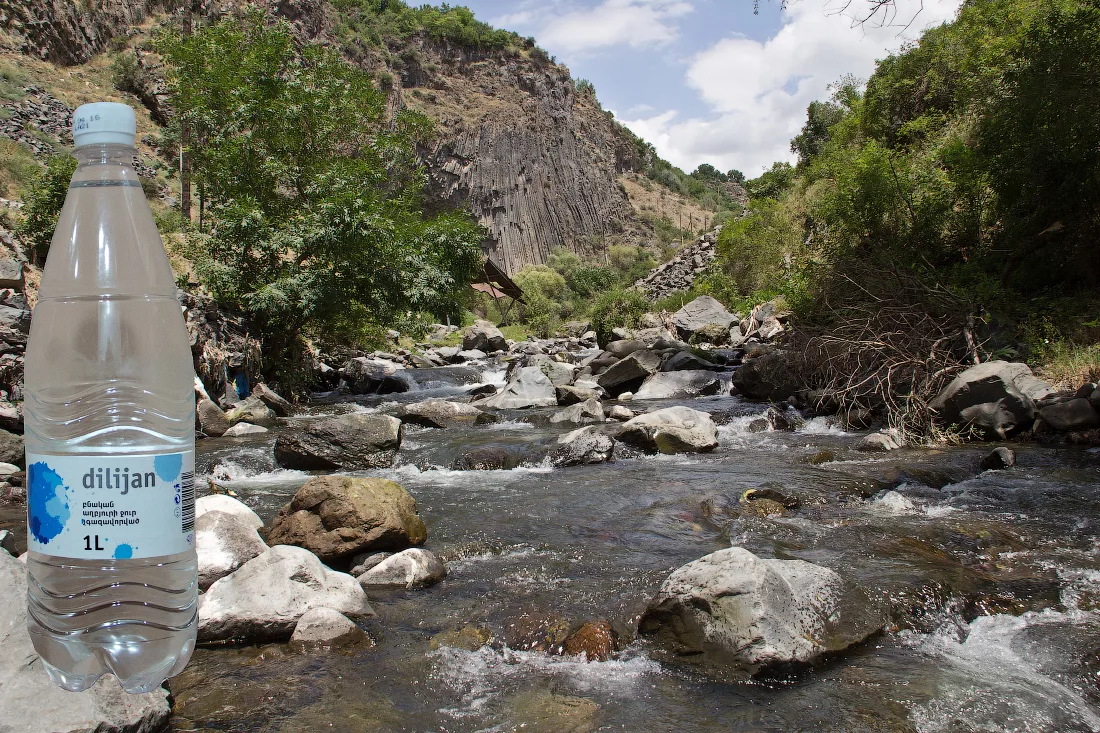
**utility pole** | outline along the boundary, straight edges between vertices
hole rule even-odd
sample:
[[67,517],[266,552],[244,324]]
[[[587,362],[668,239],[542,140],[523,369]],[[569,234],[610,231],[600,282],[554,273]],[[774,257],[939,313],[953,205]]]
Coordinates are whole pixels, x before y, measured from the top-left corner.
[[[187,149],[190,143],[190,134],[189,125],[184,119],[181,123],[180,136],[180,174],[181,188],[180,207],[182,213],[189,223],[191,219],[190,171],[189,166],[190,162],[187,155]],[[182,23],[182,35],[186,38],[191,35],[192,27],[192,0],[184,0]]]

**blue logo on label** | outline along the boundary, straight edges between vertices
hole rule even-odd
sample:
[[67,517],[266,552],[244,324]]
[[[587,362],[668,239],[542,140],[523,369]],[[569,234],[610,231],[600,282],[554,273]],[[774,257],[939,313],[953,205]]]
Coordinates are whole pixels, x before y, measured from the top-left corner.
[[62,532],[70,516],[69,508],[65,495],[65,488],[60,476],[44,462],[37,462],[28,466],[28,502],[30,531],[38,542],[46,544]]
[[182,468],[183,458],[182,454],[177,454],[157,455],[154,460],[154,467],[155,471],[161,480],[168,482],[174,481],[180,474]]
[[115,559],[131,559],[133,554],[133,548],[128,544],[120,544],[115,547],[114,556]]

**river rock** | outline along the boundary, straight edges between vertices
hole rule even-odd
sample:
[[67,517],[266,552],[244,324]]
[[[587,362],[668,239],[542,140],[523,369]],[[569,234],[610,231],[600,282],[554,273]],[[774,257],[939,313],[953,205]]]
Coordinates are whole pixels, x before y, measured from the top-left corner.
[[426,528],[418,514],[415,500],[400,485],[385,479],[330,475],[312,478],[304,484],[274,520],[267,539],[270,545],[295,545],[307,549],[326,562],[343,559],[360,552],[378,549],[402,549],[411,545],[422,545],[426,538]]
[[1100,388],[1096,388],[1088,397],[1090,403],[1095,409],[1100,410]]
[[200,589],[205,591],[216,581],[234,571],[246,562],[267,550],[267,545],[260,537],[252,523],[245,516],[219,511],[207,511],[197,517],[195,525],[195,544],[198,560],[198,576]]
[[615,441],[612,437],[599,430],[598,426],[588,426],[560,436],[550,454],[551,463],[556,467],[561,467],[603,463],[612,459]]
[[1039,414],[1046,423],[1056,430],[1064,432],[1087,430],[1100,426],[1100,416],[1087,399],[1083,398],[1074,398],[1061,403],[1041,408]]
[[495,470],[507,470],[515,467],[520,463],[521,458],[501,446],[484,446],[471,450],[456,458],[452,465],[452,469],[462,471]]
[[290,641],[309,644],[317,643],[354,642],[370,638],[357,625],[341,613],[331,608],[321,607],[308,610],[297,620]]
[[556,391],[558,404],[562,406],[568,406],[594,399],[599,399],[600,395],[597,386],[596,388],[573,385],[557,386]]
[[[1035,377],[1026,364],[1000,361],[995,360],[971,367],[959,374],[929,405],[946,425],[974,426],[989,437],[1003,437],[1030,427],[1037,413],[1035,402],[1054,393],[1050,385]],[[996,409],[978,407],[987,404],[997,405]]]
[[648,377],[634,394],[634,400],[690,398],[718,394],[721,384],[717,376],[712,371],[690,370],[659,372]]
[[857,442],[855,449],[864,452],[886,452],[898,449],[902,446],[898,439],[894,434],[887,432],[876,432],[865,436]]
[[785,401],[799,390],[799,385],[787,362],[787,357],[780,351],[768,351],[755,358],[748,359],[732,375],[732,386],[736,389],[736,393],[752,399],[779,402]]
[[608,661],[619,647],[619,639],[618,635],[610,623],[605,620],[587,622],[569,635],[562,646],[562,654],[568,656],[577,656],[584,655],[587,661],[591,662],[596,661],[601,662]]
[[22,435],[9,432],[4,430],[0,430],[0,462],[10,463],[16,465],[24,466],[24,440]]
[[0,552],[0,692],[0,731],[15,733],[153,733],[167,726],[170,714],[166,690],[159,688],[150,693],[131,695],[124,692],[112,675],[106,675],[90,688],[79,694],[65,691],[50,681],[28,635],[26,618],[27,568],[22,562],[4,552]]
[[622,405],[613,405],[607,413],[607,417],[610,419],[623,422],[630,420],[635,416],[634,412],[628,408]]
[[616,396],[627,391],[632,392],[638,388],[645,379],[659,370],[661,363],[660,355],[653,351],[644,350],[635,352],[611,366],[598,378],[597,382],[609,395]]
[[662,372],[692,371],[705,370],[714,370],[716,365],[708,361],[703,360],[691,352],[682,350],[675,354],[664,362],[661,367]]
[[397,415],[404,422],[432,428],[448,428],[470,426],[494,421],[496,418],[469,404],[436,399],[405,405]]
[[239,422],[227,430],[224,434],[225,437],[242,437],[250,435],[261,434],[269,432],[268,428],[246,422]]
[[504,351],[508,350],[508,344],[501,331],[488,321],[480,320],[465,330],[463,337],[463,350],[470,350],[476,349],[486,353],[490,353],[498,351]]
[[544,354],[536,354],[527,358],[525,366],[537,368],[551,380],[555,387],[568,385],[573,381],[575,369],[571,364],[564,363]]
[[483,351],[479,349],[466,349],[458,352],[455,357],[455,361],[461,363],[485,360],[487,358],[487,354]]
[[735,547],[709,554],[674,571],[663,584],[640,621],[639,633],[656,637],[666,649],[682,657],[756,673],[769,668],[813,663],[826,654],[839,652],[881,630],[885,618],[862,591],[848,586],[834,571],[800,560],[761,559],[743,548]]
[[349,390],[354,394],[368,394],[377,392],[383,381],[397,371],[397,365],[391,361],[364,357],[354,357],[346,364],[343,370],[343,374]]
[[700,296],[684,306],[672,316],[672,322],[683,338],[688,339],[694,334],[709,326],[716,326],[728,333],[730,326],[737,320],[735,316],[727,311],[721,303],[709,296]]
[[207,512],[222,512],[234,515],[242,519],[250,526],[256,529],[263,527],[263,521],[255,511],[239,500],[223,494],[213,494],[201,497],[196,500],[196,520]]
[[426,587],[437,583],[446,577],[446,569],[441,560],[432,552],[418,548],[412,548],[389,556],[360,574],[357,579],[364,589],[402,587],[409,589]]
[[605,418],[603,407],[599,400],[592,398],[584,402],[572,405],[557,412],[551,416],[550,423],[556,424],[564,422],[581,425],[591,423],[603,423]]
[[321,470],[387,468],[394,464],[404,433],[401,421],[393,416],[369,413],[355,413],[334,418],[323,419],[281,434],[277,437],[274,448],[275,459],[281,467],[302,470]]
[[649,452],[673,453],[692,452],[707,452],[717,447],[717,427],[708,413],[680,406],[675,406],[637,416],[624,423],[617,437],[621,441]]
[[994,470],[1000,470],[1015,466],[1016,462],[1016,454],[1012,449],[1002,446],[996,448],[983,458],[980,464],[981,471]]
[[256,641],[284,640],[290,637],[298,620],[308,611],[315,608],[330,608],[353,618],[374,615],[363,589],[352,576],[327,569],[314,554],[299,547],[279,545],[248,561],[235,572],[214,583],[200,598],[198,636],[200,642],[237,640]]
[[555,386],[549,377],[538,367],[522,367],[516,371],[506,386],[496,394],[475,402],[475,406],[494,409],[520,409],[558,405]]
[[293,409],[289,402],[268,387],[263,383],[257,383],[252,390],[252,395],[261,401],[279,417],[288,417],[293,413]]
[[256,425],[274,425],[276,415],[267,405],[254,395],[250,395],[249,397],[235,404],[225,412],[225,417],[231,426],[241,422],[246,422]]
[[629,339],[625,340],[621,340],[608,343],[605,351],[620,359],[624,358],[637,351],[642,350],[647,348],[647,344],[643,341],[636,339]]
[[198,429],[206,435],[212,437],[220,437],[229,429],[230,425],[223,410],[214,402],[208,398],[200,398],[196,406],[196,420]]

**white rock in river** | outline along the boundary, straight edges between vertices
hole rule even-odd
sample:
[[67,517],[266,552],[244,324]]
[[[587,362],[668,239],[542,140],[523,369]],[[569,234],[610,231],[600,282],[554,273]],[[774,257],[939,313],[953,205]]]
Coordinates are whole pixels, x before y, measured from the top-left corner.
[[633,396],[633,400],[690,398],[718,394],[721,386],[720,380],[714,372],[705,370],[680,370],[678,371],[659,372],[648,377]]
[[275,640],[288,638],[301,616],[310,609],[324,607],[331,608],[351,617],[369,616],[374,614],[360,585],[352,576],[326,568],[310,551],[294,546],[280,545],[271,548],[246,563],[233,573],[214,583],[200,599],[198,636],[200,641],[245,640]]
[[363,588],[380,587],[404,587],[409,589],[428,586],[437,583],[446,576],[446,570],[441,560],[432,552],[418,548],[412,548],[389,556],[357,577],[360,584]]
[[107,674],[88,690],[78,694],[65,691],[50,681],[39,657],[32,646],[26,627],[26,565],[4,552],[0,552],[0,731],[8,733],[152,733],[166,727],[170,712],[166,690],[159,688],[150,693],[131,695],[124,692],[113,676]]
[[367,638],[366,634],[353,622],[336,610],[325,607],[308,610],[298,621],[291,637],[291,641],[310,643],[327,642],[361,639]]
[[708,413],[680,406],[675,406],[637,416],[624,423],[617,437],[621,441],[650,452],[673,453],[710,451],[717,447],[717,427]]
[[473,403],[476,407],[503,409],[521,409],[535,407],[557,406],[556,389],[550,378],[537,367],[524,367],[515,371],[507,385],[498,393]]
[[213,494],[197,498],[196,503],[196,518],[200,517],[205,513],[211,511],[218,511],[241,516],[254,528],[258,529],[264,526],[262,519],[250,508],[238,499],[222,494]]
[[199,589],[206,590],[216,581],[230,574],[246,562],[266,551],[268,547],[246,516],[219,511],[207,511],[197,518],[195,525],[195,543],[198,560]]
[[260,434],[269,432],[268,428],[246,422],[238,422],[227,430],[223,435],[225,437],[241,437],[249,435]]
[[731,667],[754,674],[769,667],[811,663],[828,653],[838,652],[867,638],[881,628],[885,617],[862,591],[848,585],[832,570],[800,560],[761,559],[743,548],[735,547],[710,554],[675,570],[664,583],[640,621],[640,633],[656,637],[666,649],[691,660]]

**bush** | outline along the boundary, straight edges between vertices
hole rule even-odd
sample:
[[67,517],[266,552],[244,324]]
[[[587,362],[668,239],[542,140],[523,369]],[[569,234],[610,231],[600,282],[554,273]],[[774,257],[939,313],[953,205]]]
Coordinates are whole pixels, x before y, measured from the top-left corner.
[[622,290],[617,289],[598,295],[587,312],[596,333],[599,345],[603,347],[613,339],[611,331],[616,328],[636,328],[642,315],[649,311],[650,303],[643,294],[635,290]]
[[20,233],[34,248],[35,258],[39,264],[44,264],[57,223],[59,215],[64,203],[72,176],[77,166],[77,161],[70,155],[64,154],[51,157],[47,163],[46,168],[32,184],[23,208],[24,220],[20,228]]
[[127,50],[120,53],[113,60],[111,66],[111,74],[112,82],[117,90],[141,96],[146,86],[145,73],[137,59],[136,52]]
[[791,218],[789,210],[770,198],[751,201],[748,215],[727,225],[718,236],[715,267],[728,280],[732,293],[742,297],[760,291],[780,288],[801,244],[801,227]]
[[29,148],[19,142],[5,138],[0,138],[0,196],[7,198],[23,199],[26,189],[41,175],[42,167],[34,158]]

